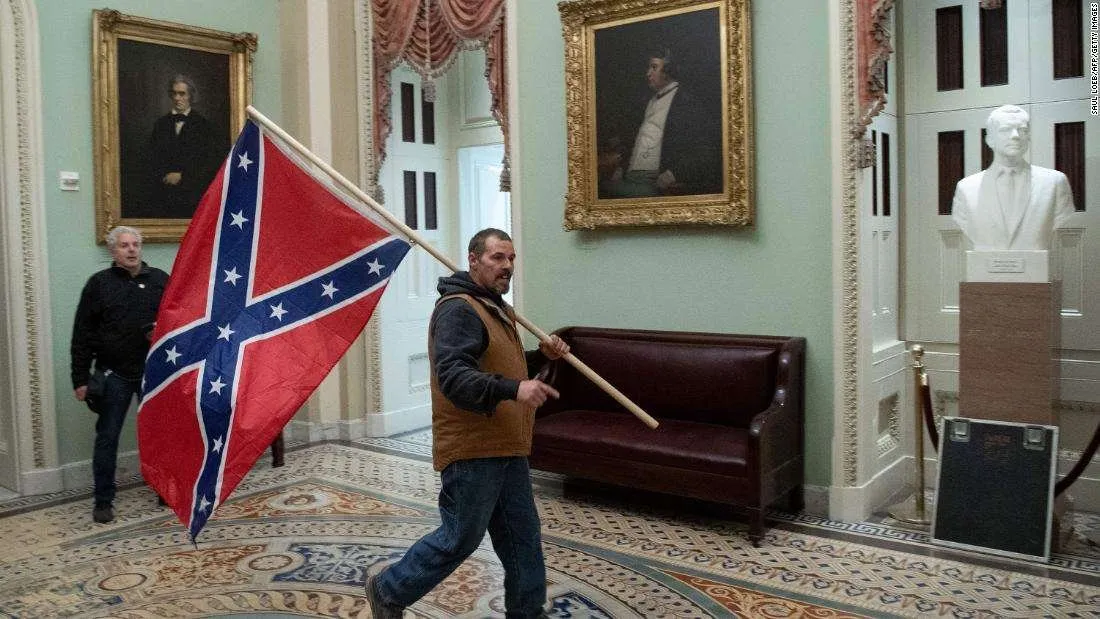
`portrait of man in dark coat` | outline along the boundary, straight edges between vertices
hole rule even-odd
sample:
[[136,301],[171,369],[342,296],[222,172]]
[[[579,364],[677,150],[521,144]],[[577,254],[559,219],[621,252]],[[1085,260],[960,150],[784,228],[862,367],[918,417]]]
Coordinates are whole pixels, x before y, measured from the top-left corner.
[[211,123],[192,106],[198,101],[197,89],[190,77],[179,73],[170,80],[169,92],[172,100],[172,110],[155,121],[146,146],[146,160],[149,172],[146,178],[148,185],[147,201],[150,208],[167,218],[189,218],[193,213],[196,205],[215,175],[225,153]]
[[[679,195],[719,194],[723,192],[723,143],[720,48],[717,11],[702,10],[611,27],[597,31],[595,52],[598,198],[605,199]],[[692,35],[688,44],[685,33]]]

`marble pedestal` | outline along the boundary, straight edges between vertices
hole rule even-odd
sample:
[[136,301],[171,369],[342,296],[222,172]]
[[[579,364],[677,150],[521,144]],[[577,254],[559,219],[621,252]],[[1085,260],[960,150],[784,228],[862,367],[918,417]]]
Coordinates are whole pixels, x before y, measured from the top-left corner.
[[1049,425],[1058,425],[1054,402],[1059,399],[1058,349],[1060,344],[1060,287],[1058,282],[1029,283],[979,282],[962,282],[960,286],[959,380],[959,415],[969,418]]

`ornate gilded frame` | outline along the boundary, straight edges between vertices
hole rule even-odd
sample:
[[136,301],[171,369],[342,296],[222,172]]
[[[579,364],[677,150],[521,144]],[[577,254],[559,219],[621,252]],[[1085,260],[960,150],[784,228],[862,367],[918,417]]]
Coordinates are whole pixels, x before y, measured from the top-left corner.
[[[565,47],[568,180],[564,228],[570,230],[620,226],[699,225],[752,225],[754,215],[753,130],[751,112],[751,68],[749,0],[576,0],[559,3]],[[597,142],[596,57],[596,34],[603,29],[616,28],[675,17],[689,12],[717,9],[719,49],[713,51],[720,60],[721,120],[722,191],[718,193],[617,198],[599,197],[599,157]],[[644,61],[630,60],[638,68],[638,80],[644,79]],[[690,41],[690,33],[683,34]]]
[[93,124],[95,187],[95,237],[98,243],[103,243],[105,233],[116,225],[131,225],[142,229],[146,242],[178,242],[189,224],[190,218],[124,217],[122,199],[119,86],[120,71],[129,75],[126,67],[119,67],[118,41],[122,39],[187,50],[193,50],[226,56],[228,80],[223,95],[228,97],[229,127],[228,146],[243,126],[252,95],[252,62],[258,39],[254,33],[232,33],[123,14],[114,9],[93,10],[92,28],[93,52]]

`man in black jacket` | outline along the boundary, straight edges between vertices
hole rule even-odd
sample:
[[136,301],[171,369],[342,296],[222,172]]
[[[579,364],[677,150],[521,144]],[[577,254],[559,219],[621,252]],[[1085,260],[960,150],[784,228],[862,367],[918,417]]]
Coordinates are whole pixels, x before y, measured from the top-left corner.
[[[91,276],[83,288],[75,318],[71,343],[71,377],[76,399],[85,402],[98,416],[92,464],[95,490],[94,520],[102,524],[114,519],[113,505],[116,489],[115,479],[117,452],[120,433],[134,395],[139,394],[145,361],[161,298],[169,275],[142,262],[142,237],[139,230],[121,225],[107,233],[106,242],[113,259],[112,266]],[[99,393],[89,393],[89,379],[93,361],[101,389]]]

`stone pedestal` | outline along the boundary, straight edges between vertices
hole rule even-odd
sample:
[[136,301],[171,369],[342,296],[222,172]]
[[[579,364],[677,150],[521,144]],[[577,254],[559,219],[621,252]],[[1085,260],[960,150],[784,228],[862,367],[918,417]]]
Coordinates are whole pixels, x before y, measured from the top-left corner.
[[1048,425],[1058,425],[1054,403],[1059,397],[1059,378],[1057,353],[1060,343],[1060,287],[1058,282],[1032,283],[964,282],[960,284],[959,377],[959,415],[968,418]]

